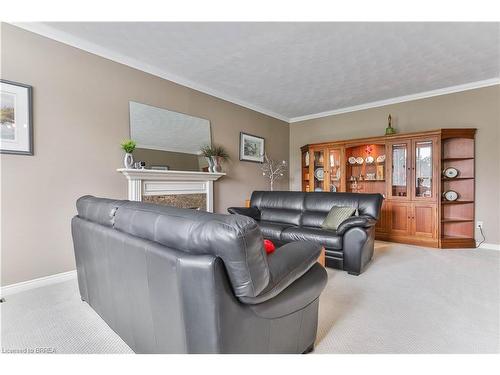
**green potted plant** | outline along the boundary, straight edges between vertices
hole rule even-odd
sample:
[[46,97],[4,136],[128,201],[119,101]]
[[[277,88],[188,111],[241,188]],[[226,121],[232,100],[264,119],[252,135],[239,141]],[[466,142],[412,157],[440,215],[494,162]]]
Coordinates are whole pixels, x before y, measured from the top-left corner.
[[121,148],[125,151],[124,162],[124,164],[125,168],[129,169],[133,167],[134,160],[132,154],[132,153],[135,149],[136,145],[136,142],[130,139],[126,139],[128,140],[124,140],[121,144]]
[[217,145],[205,145],[200,150],[201,154],[206,158],[209,165],[209,171],[212,172],[218,172],[218,173],[222,172],[222,163],[229,160],[229,155],[223,146]]

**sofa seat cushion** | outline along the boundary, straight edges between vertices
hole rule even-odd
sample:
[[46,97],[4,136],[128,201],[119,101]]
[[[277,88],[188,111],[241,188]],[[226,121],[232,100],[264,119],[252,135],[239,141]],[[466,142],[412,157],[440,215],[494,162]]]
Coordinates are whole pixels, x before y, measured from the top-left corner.
[[337,235],[336,231],[323,229],[319,228],[305,227],[292,227],[284,229],[281,235],[281,240],[289,242],[296,241],[312,241],[320,244],[325,247],[333,249],[342,249],[342,237]]
[[271,319],[280,318],[291,314],[304,308],[318,298],[325,287],[328,279],[326,271],[319,263],[316,263],[301,277],[295,281],[279,294],[275,297],[259,304],[249,304],[248,307],[257,315],[266,319]]
[[321,245],[310,241],[304,242],[299,241],[286,244],[277,249],[276,251],[267,257],[271,276],[269,284],[257,297],[239,297],[240,301],[247,304],[259,304],[274,298],[287,289],[293,283],[299,279],[315,265],[321,253]]
[[282,231],[288,228],[292,227],[292,225],[288,224],[278,223],[274,222],[260,221],[261,222],[257,222],[264,238],[272,240],[280,240]]

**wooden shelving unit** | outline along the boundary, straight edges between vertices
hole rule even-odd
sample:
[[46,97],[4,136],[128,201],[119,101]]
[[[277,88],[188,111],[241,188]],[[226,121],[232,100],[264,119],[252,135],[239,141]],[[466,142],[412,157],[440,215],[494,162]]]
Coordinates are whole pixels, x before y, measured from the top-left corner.
[[[318,143],[302,146],[302,191],[317,191],[371,193],[382,193],[385,198],[382,207],[381,214],[375,229],[377,239],[432,247],[455,248],[475,248],[474,232],[475,178],[474,164],[475,160],[474,141],[476,129],[439,129],[422,132]],[[443,177],[442,171],[448,167],[454,167],[459,171],[459,175],[452,179]],[[460,197],[455,201],[446,201],[441,195],[448,190],[455,190]],[[350,157],[363,158],[363,163],[359,164],[348,163]],[[376,163],[377,157],[385,154],[385,162]],[[373,163],[365,163],[369,155],[375,159]]]
[[475,160],[474,137],[475,131],[471,130],[464,130],[461,132],[454,132],[451,134],[445,134],[442,140],[442,150],[441,169],[443,170],[449,167],[454,167],[459,171],[459,175],[455,178],[447,178],[443,177],[441,181],[441,190],[443,194],[450,190],[456,191],[459,197],[457,201],[447,201],[443,199],[441,202],[441,235],[440,239],[441,247],[445,248],[456,247],[475,247],[474,231],[475,215],[474,209],[475,197]]

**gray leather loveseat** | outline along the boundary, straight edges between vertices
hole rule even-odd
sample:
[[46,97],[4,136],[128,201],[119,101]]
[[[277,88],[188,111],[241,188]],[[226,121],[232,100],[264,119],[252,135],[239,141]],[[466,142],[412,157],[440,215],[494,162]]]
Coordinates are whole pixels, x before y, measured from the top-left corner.
[[[311,241],[325,247],[326,265],[332,267],[346,270],[349,274],[359,275],[371,259],[374,252],[375,226],[379,216],[383,198],[381,194],[339,193],[317,192],[264,191],[256,191],[251,195],[250,208],[232,207],[227,210],[231,213],[248,216],[256,220],[265,238],[271,240],[277,244],[283,244],[295,241]],[[356,208],[359,216],[353,216],[344,221],[336,230],[327,230],[322,228],[322,224],[329,212],[333,206],[346,206]]]
[[319,297],[326,284],[327,277],[325,269],[317,263],[321,247],[311,242],[295,242],[278,249],[268,256],[263,249],[263,237],[254,220],[243,216],[223,215],[136,202],[113,200],[84,196],[77,201],[78,215],[71,220],[80,295],[134,351],[140,353],[301,353],[311,350],[316,339]]

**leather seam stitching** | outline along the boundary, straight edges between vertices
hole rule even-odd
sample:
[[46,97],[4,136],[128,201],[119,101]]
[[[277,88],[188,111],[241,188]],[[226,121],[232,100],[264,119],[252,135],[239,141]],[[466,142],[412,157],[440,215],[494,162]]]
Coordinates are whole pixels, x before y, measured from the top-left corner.
[[242,239],[243,245],[244,246],[245,262],[246,268],[248,272],[249,276],[250,285],[252,289],[252,295],[255,295],[255,289],[249,266],[248,267],[247,250],[246,238],[243,235]]

